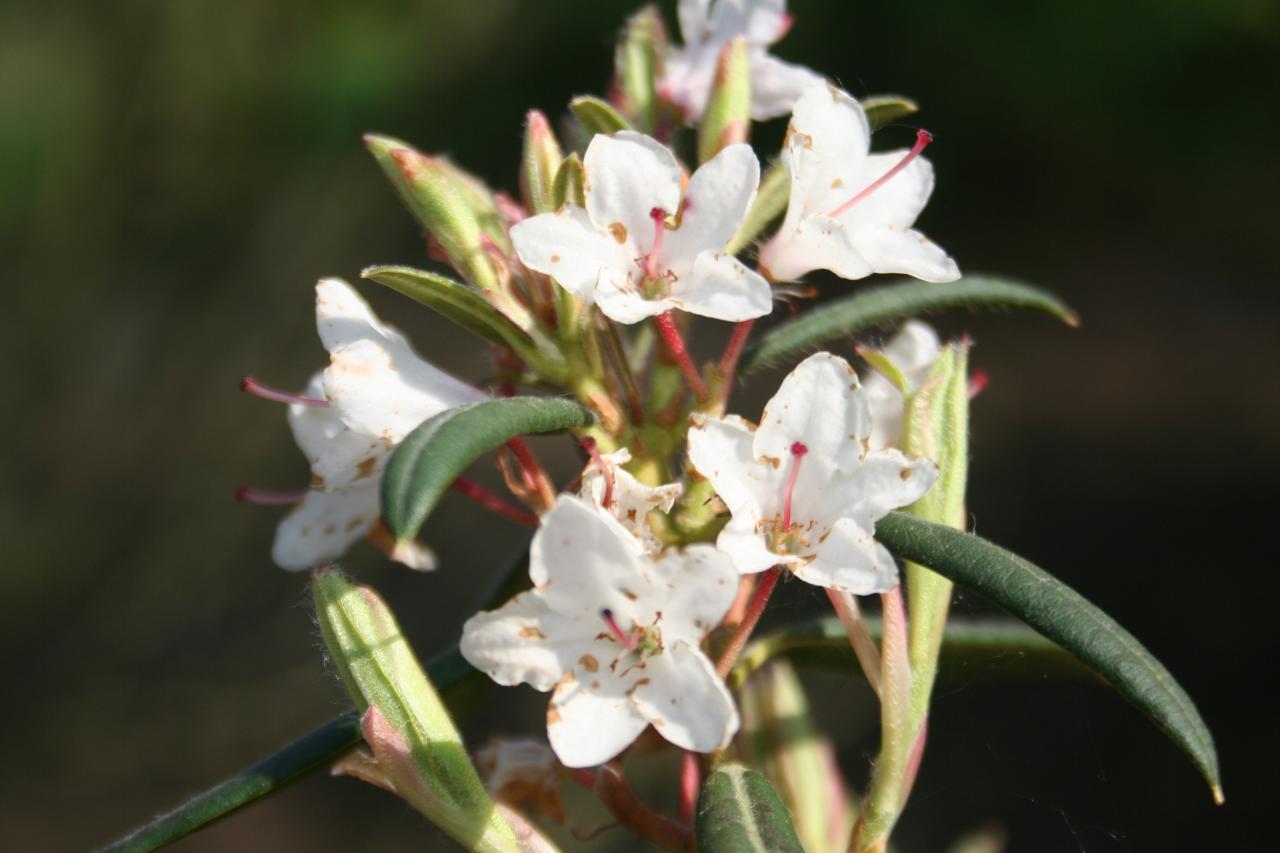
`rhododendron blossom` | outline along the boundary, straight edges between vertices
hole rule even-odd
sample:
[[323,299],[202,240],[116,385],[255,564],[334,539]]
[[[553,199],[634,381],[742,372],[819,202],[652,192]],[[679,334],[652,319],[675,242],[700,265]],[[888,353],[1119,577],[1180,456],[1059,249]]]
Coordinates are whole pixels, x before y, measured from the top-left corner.
[[875,522],[893,509],[909,505],[923,495],[938,477],[936,467],[928,459],[912,459],[895,450],[869,450],[872,417],[856,374],[847,362],[828,353],[818,353],[805,360],[788,376],[766,406],[758,428],[736,416],[703,419],[688,432],[689,460],[710,481],[733,516],[717,538],[717,547],[731,555],[740,573],[756,573],[780,564],[808,583],[858,595],[888,591],[898,583],[894,558],[874,537]]

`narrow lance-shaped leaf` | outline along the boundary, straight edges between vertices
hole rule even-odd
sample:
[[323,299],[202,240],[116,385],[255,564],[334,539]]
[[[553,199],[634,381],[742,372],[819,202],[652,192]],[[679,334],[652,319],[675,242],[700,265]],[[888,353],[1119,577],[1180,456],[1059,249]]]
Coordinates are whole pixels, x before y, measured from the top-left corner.
[[587,409],[569,400],[553,398],[517,397],[472,404],[451,409],[429,419],[418,427],[397,447],[388,464],[382,486],[384,521],[396,541],[407,541],[413,538],[450,485],[475,459],[517,436],[548,433],[591,426],[595,420]]
[[1062,300],[1048,291],[1008,279],[975,274],[953,282],[941,284],[908,280],[866,290],[818,307],[770,329],[744,352],[740,370],[748,373],[767,367],[836,338],[846,337],[877,326],[930,312],[959,308],[1026,309],[1045,312],[1074,327],[1078,325],[1078,317]]
[[980,537],[894,511],[877,524],[875,537],[900,557],[924,565],[962,585],[978,591],[1054,641],[1106,679],[1121,694],[1146,714],[1188,754],[1210,785],[1216,803],[1224,801],[1217,756],[1212,736],[1192,701],[1165,667],[1126,630],[1071,588],[1028,561]]
[[878,95],[861,99],[860,103],[866,115],[870,129],[874,131],[900,119],[917,112],[919,108],[915,101],[905,97],[896,95]]
[[803,853],[789,813],[781,799],[766,777],[739,764],[724,764],[715,770],[704,784],[699,797],[695,827],[698,850],[704,853]]
[[514,834],[496,809],[469,758],[464,743],[439,696],[414,655],[389,608],[369,587],[352,585],[336,571],[326,570],[314,574],[313,589],[317,620],[333,662],[357,707],[363,712],[363,734],[373,754],[351,762],[361,776],[389,787],[471,851],[513,851],[518,849]]

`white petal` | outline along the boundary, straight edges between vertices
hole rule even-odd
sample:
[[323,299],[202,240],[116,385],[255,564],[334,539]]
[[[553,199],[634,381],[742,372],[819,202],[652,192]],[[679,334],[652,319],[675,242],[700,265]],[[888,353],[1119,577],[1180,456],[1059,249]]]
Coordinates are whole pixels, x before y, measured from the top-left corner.
[[731,322],[739,322],[767,315],[772,309],[772,292],[769,284],[763,277],[732,256],[705,251],[698,255],[690,275],[675,282],[671,287],[669,301],[686,312]]
[[[360,479],[379,476],[385,464],[385,458],[391,446],[381,439],[353,431],[344,423],[332,407],[318,407],[294,403],[288,407],[288,420],[295,439],[311,467],[313,488],[326,490],[341,489]],[[325,397],[322,370],[314,375],[305,392],[308,397],[318,398]]]
[[753,452],[757,458],[777,458],[784,469],[791,458],[791,446],[798,441],[809,451],[801,465],[801,477],[806,475],[805,468],[815,464],[850,470],[857,464],[864,450],[861,442],[868,437],[871,427],[870,413],[853,368],[842,358],[823,352],[808,357],[784,379],[778,391],[767,405],[754,439]]
[[897,586],[898,578],[896,566],[890,553],[873,538],[872,534],[850,518],[840,518],[819,545],[816,558],[807,564],[792,567],[796,576],[809,583],[858,595],[885,592]]
[[626,273],[612,269],[604,269],[601,273],[594,292],[594,302],[605,315],[616,322],[627,324],[634,324],[652,316],[666,312],[675,306],[669,299],[647,299],[639,290],[637,284],[638,274],[629,277]]
[[329,492],[310,491],[301,503],[280,522],[272,549],[273,560],[282,568],[290,570],[305,570],[335,561],[344,555],[350,546],[368,534],[380,516],[378,481],[368,481],[341,491]]
[[960,277],[960,272],[956,263],[943,249],[915,230],[902,230],[886,227],[856,228],[852,233],[852,239],[860,254],[876,273],[904,273],[926,281],[939,283],[953,281]]
[[[792,193],[787,218],[797,214],[829,213],[865,186],[863,178],[870,141],[870,128],[861,105],[847,93],[824,82],[807,87],[796,104],[789,127],[786,147],[792,182]],[[791,207],[799,204],[799,209],[793,214]]]
[[855,245],[847,228],[844,224],[825,215],[804,216],[792,229],[784,227],[760,249],[759,266],[775,281],[795,281],[813,269],[826,269],[845,279],[854,280],[863,278],[875,271]]
[[776,565],[791,565],[801,560],[795,556],[782,557],[769,550],[764,534],[758,531],[759,525],[746,520],[739,522],[736,517],[724,527],[717,538],[716,548],[729,556],[740,574],[752,574],[764,571]]
[[542,214],[522,221],[511,228],[510,234],[516,253],[526,267],[551,276],[565,288],[581,299],[590,302],[601,269],[607,267],[623,270],[640,254],[629,238],[620,243],[612,236],[593,227],[585,208],[567,206],[558,212]]
[[702,476],[708,479],[737,522],[751,529],[765,516],[774,514],[784,480],[784,473],[774,466],[757,462],[753,449],[755,434],[753,428],[739,416],[732,415],[719,419],[704,419],[695,423],[689,431],[687,440],[689,461]]
[[653,245],[655,226],[650,214],[654,207],[674,215],[680,202],[681,169],[672,152],[650,137],[630,131],[620,131],[612,136],[596,135],[589,145],[584,158],[584,190],[590,218],[598,231],[617,235],[620,243],[630,240],[644,253]]
[[[559,685],[553,694],[548,712],[548,740],[561,763],[568,767],[590,767],[602,764],[617,756],[638,737],[648,724],[624,690],[593,691],[586,683],[576,679]],[[610,679],[603,684],[611,688],[620,686],[618,679]]]
[[333,351],[324,378],[326,395],[339,416],[352,429],[394,444],[427,419],[450,408],[487,399],[482,392],[452,377],[420,358],[405,343],[367,339],[356,341]]
[[677,9],[677,16],[682,39],[687,44],[697,43],[710,34],[710,26],[709,9],[711,0],[678,0]]
[[571,495],[562,495],[544,517],[530,549],[530,577],[551,608],[564,615],[582,618],[599,630],[605,630],[600,614],[603,609],[611,609],[626,630],[635,622],[648,623],[647,614],[637,614],[634,604],[635,597],[642,593],[646,581],[641,569],[642,544],[611,515],[582,499]]
[[350,284],[340,279],[327,278],[319,281],[316,286],[316,309],[317,329],[323,345],[329,352],[358,340],[387,340],[403,342],[403,336],[393,329],[380,322],[367,303]]
[[[909,320],[885,346],[883,352],[913,388],[918,388],[925,380],[942,347],[936,332],[927,324],[917,320]],[[877,449],[895,445],[899,442],[902,430],[904,401],[901,393],[887,378],[872,370],[861,382],[873,417],[873,427],[870,439],[870,448]]]
[[934,462],[924,458],[911,458],[894,449],[871,452],[852,470],[834,478],[823,496],[829,517],[840,516],[853,518],[861,525],[869,529],[890,511],[910,505],[922,497],[937,479],[938,471]]
[[692,545],[682,550],[668,549],[651,570],[655,588],[664,594],[664,600],[654,602],[654,609],[663,613],[659,625],[665,645],[684,640],[696,647],[711,629],[718,625],[728,611],[738,593],[738,573],[731,559],[712,545]]
[[509,686],[526,682],[539,691],[547,691],[556,685],[567,672],[573,671],[582,657],[593,653],[607,661],[615,656],[612,645],[593,639],[600,628],[599,623],[586,624],[553,612],[537,591],[528,591],[518,595],[497,610],[477,613],[464,623],[460,651],[467,660],[498,683]]
[[665,233],[662,251],[659,255],[659,266],[681,277],[691,272],[695,258],[703,251],[721,252],[736,233],[754,198],[760,179],[759,163],[750,145],[734,144],[725,148],[695,171],[684,194],[680,228]]
[[812,84],[825,82],[820,75],[808,68],[779,60],[762,50],[752,52],[750,59],[750,76],[751,118],[756,121],[764,121],[785,115],[791,111],[805,90]]
[[750,44],[763,46],[771,44],[779,39],[785,28],[786,0],[718,0],[711,13],[709,26],[714,38],[725,41],[739,35],[745,35]]
[[[635,536],[643,543],[646,551],[655,552],[661,550],[662,544],[650,527],[647,520],[650,511],[669,512],[684,488],[679,482],[652,487],[642,483],[622,468],[631,458],[629,451],[623,449],[602,458],[610,466],[614,483],[608,510]],[[579,495],[587,498],[598,506],[602,506],[606,488],[605,478],[596,466],[592,465],[583,474]]]
[[[855,234],[861,228],[877,225],[905,229],[910,227],[925,207],[934,187],[935,179],[932,164],[923,157],[917,157],[904,168],[841,215],[838,219],[851,225]],[[837,205],[843,203],[888,173],[910,152],[906,148],[894,151],[872,154],[866,157],[856,186],[849,186]]]
[[705,110],[716,68],[719,46],[711,43],[693,44],[691,40],[685,39],[689,46],[683,49],[673,48],[664,63],[665,73],[659,88],[659,95],[679,108],[685,123],[692,124],[700,118]]
[[740,719],[731,695],[704,654],[694,646],[681,641],[668,646],[662,654],[651,658],[646,677],[638,682],[633,697],[638,710],[670,742],[684,749],[706,753],[725,747],[739,728]]

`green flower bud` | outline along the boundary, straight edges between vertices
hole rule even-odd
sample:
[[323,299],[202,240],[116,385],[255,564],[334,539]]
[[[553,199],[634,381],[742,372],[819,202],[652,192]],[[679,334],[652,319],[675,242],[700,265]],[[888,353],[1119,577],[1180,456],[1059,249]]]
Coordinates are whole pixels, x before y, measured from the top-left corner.
[[746,37],[738,36],[726,43],[720,54],[715,77],[703,120],[699,128],[698,145],[699,162],[706,162],[727,145],[748,141],[750,125],[750,69]]
[[561,148],[544,114],[536,110],[531,110],[527,117],[520,177],[522,200],[530,213],[537,214],[551,212],[557,209],[554,199],[554,183],[563,158]]

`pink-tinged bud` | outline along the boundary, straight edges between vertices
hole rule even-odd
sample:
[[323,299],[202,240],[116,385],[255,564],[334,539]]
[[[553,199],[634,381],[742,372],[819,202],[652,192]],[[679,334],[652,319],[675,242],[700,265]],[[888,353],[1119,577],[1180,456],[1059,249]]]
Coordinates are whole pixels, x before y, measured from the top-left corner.
[[520,179],[521,194],[525,207],[533,214],[551,212],[557,209],[554,200],[554,182],[563,158],[561,147],[545,115],[538,110],[531,110],[527,115]]
[[656,80],[661,76],[661,57],[667,53],[668,38],[661,14],[655,5],[649,4],[627,19],[615,51],[614,78],[610,88],[610,98],[636,129],[646,133],[653,133],[657,124]]
[[704,116],[699,129],[698,146],[699,162],[706,162],[728,145],[747,141],[750,127],[750,62],[746,37],[738,36],[725,44],[720,54],[714,80]]

